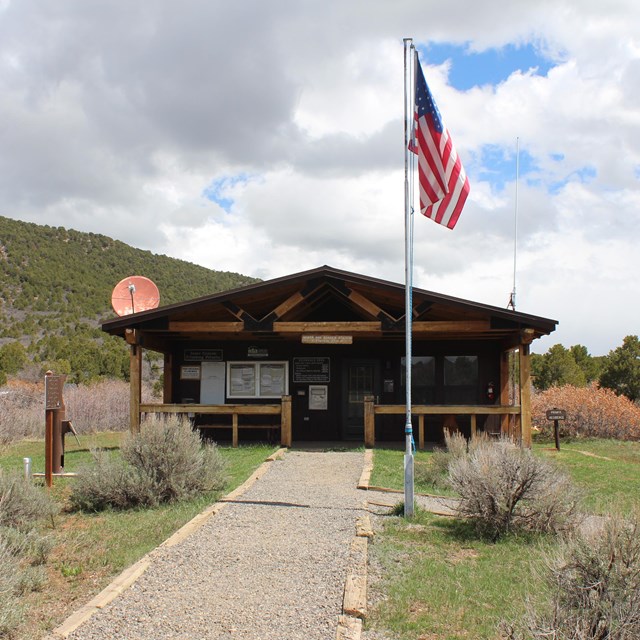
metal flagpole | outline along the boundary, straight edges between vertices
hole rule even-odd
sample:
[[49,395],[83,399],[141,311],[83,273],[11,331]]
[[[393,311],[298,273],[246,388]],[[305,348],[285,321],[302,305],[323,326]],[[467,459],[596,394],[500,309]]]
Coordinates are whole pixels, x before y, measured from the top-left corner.
[[411,412],[412,401],[411,397],[412,341],[412,306],[413,246],[413,226],[412,222],[413,210],[412,202],[413,194],[409,187],[409,138],[412,127],[409,122],[409,114],[413,123],[414,109],[413,99],[414,86],[412,68],[412,55],[414,48],[411,38],[404,38],[404,141],[405,163],[405,339],[406,343],[405,368],[406,410],[405,434],[404,477],[404,517],[414,517],[414,475],[413,434]]
[[517,245],[518,223],[518,195],[519,173],[519,136],[516,139],[516,168],[515,191],[514,225],[514,243],[513,266],[513,287],[510,305],[514,312],[516,309],[516,284],[517,262]]

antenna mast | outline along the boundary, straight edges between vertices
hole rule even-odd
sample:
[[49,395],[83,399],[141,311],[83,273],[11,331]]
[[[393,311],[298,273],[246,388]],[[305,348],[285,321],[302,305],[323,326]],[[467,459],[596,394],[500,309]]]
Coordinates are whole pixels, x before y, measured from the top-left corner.
[[519,136],[516,139],[516,169],[515,192],[514,228],[514,240],[513,263],[513,287],[507,307],[515,311],[516,307],[516,279],[517,257],[517,243],[518,221],[518,195],[519,173]]

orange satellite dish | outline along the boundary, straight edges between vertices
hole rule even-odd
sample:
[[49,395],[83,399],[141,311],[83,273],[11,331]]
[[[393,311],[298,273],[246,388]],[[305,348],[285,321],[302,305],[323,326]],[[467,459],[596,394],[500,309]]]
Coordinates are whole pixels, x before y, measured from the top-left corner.
[[158,288],[152,280],[143,276],[130,276],[120,281],[114,288],[112,294],[111,303],[114,310],[118,316],[122,316],[157,308],[160,300]]

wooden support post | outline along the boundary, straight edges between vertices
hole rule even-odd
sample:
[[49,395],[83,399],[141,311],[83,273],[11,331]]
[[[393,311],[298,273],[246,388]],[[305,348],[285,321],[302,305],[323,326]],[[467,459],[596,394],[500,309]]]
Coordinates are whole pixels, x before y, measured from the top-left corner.
[[237,449],[238,446],[238,414],[233,412],[232,419],[232,446]]
[[292,447],[292,435],[291,396],[282,396],[281,419],[281,446],[286,447]]
[[419,414],[418,419],[418,446],[420,450],[424,450],[425,446],[425,432],[424,425],[425,417],[423,414]]
[[52,487],[53,459],[53,434],[54,414],[54,410],[47,409],[45,413],[45,483],[47,487]]
[[171,403],[173,391],[172,378],[172,354],[164,354],[163,381],[163,403]]
[[142,366],[142,348],[138,345],[131,345],[130,360],[130,429],[131,433],[138,433],[140,430],[140,412],[141,396]]
[[[501,354],[500,363],[500,386],[499,399],[500,405],[505,406],[509,405],[510,401],[510,351],[506,351]],[[507,435],[509,431],[509,422],[510,418],[508,414],[503,414],[500,418],[500,423],[501,433],[503,437]]]
[[366,448],[373,448],[375,445],[375,421],[374,400],[374,396],[364,396],[364,444]]
[[475,438],[477,434],[477,418],[476,414],[471,414],[470,416],[471,434],[471,438]]
[[522,344],[519,351],[520,369],[520,396],[521,414],[520,427],[522,442],[522,446],[530,448],[532,443],[531,428],[531,385],[529,344]]

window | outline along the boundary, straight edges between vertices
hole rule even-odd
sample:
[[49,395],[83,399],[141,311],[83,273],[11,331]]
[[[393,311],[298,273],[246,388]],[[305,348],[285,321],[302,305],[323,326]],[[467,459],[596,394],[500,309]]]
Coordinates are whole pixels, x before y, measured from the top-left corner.
[[444,365],[445,385],[450,386],[459,386],[476,385],[478,377],[478,360],[477,356],[446,356]]
[[228,362],[227,367],[227,397],[232,398],[279,398],[284,395],[288,395],[288,362]]
[[[433,404],[435,400],[435,357],[431,356],[420,356],[418,357],[412,357],[411,382],[411,395],[413,404]],[[406,358],[401,358],[401,386],[404,394],[405,392],[405,368]]]
[[478,356],[445,356],[444,363],[445,404],[473,404],[477,403],[478,384]]

